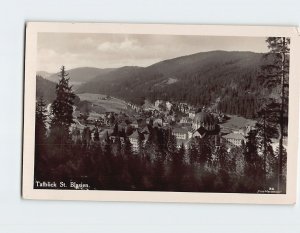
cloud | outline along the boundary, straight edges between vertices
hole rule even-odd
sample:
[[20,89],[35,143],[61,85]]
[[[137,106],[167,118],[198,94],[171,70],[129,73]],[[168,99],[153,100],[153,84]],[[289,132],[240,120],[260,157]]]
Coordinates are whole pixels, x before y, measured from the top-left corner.
[[107,41],[102,43],[97,46],[97,50],[101,51],[102,52],[126,52],[137,51],[143,48],[138,44],[137,40],[134,40],[126,38],[126,39],[120,42],[115,42]]
[[228,37],[206,36],[161,35],[123,34],[77,33],[39,33],[38,38],[38,70],[52,72],[56,72],[61,65],[65,65],[69,69],[83,66],[87,66],[103,68],[127,66],[148,66],[160,61],[190,54],[207,51],[216,50],[266,52],[267,48],[265,42],[265,38],[245,37]]

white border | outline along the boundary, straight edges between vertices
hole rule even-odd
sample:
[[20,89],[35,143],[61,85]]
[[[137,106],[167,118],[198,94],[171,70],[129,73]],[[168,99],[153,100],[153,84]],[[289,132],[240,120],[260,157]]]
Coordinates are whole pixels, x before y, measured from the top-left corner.
[[[23,177],[22,196],[26,199],[65,200],[115,201],[163,202],[216,203],[291,204],[296,202],[297,147],[299,116],[299,103],[298,99],[300,70],[297,65],[300,59],[300,38],[298,32],[298,28],[294,27],[254,26],[233,26],[203,25],[183,25],[161,24],[121,24],[99,23],[77,23],[31,22],[27,23],[26,32],[25,81],[24,106],[23,158]],[[90,33],[114,33],[139,34],[194,35],[225,36],[266,36],[291,37],[291,50],[289,102],[289,125],[288,129],[287,194],[250,194],[228,193],[199,193],[175,192],[133,191],[105,191],[83,190],[47,190],[33,189],[34,175],[34,132],[36,80],[37,34],[41,32]]]

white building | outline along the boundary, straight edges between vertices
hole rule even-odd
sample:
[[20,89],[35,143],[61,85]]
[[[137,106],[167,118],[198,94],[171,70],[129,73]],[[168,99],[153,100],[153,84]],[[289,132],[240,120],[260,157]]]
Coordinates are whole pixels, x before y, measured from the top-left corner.
[[131,126],[135,128],[136,130],[138,128],[138,124],[137,120],[134,120],[131,124]]
[[231,134],[224,135],[223,138],[229,142],[236,146],[240,146],[239,147],[243,145],[241,144],[245,141],[245,137],[242,134],[238,133],[229,133]]
[[193,119],[195,117],[196,113],[193,109],[192,111],[189,111],[188,116],[189,114],[189,118]]
[[138,144],[139,134],[136,130],[134,133],[129,136],[130,144],[131,142],[133,151],[136,151],[134,152],[138,151],[139,147]]
[[170,111],[173,105],[171,102],[167,101],[166,103],[166,107],[168,111]]
[[163,100],[156,100],[154,104],[156,108],[159,108],[161,104],[165,103],[164,102]]
[[188,131],[187,129],[183,128],[173,128],[172,132],[172,136],[173,134],[176,138],[177,139],[187,140],[189,138]]

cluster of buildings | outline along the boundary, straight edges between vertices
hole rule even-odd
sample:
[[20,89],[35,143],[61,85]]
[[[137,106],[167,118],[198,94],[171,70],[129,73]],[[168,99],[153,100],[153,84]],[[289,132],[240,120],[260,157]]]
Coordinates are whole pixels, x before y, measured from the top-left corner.
[[104,140],[108,135],[113,142],[118,137],[124,143],[124,136],[128,137],[132,145],[133,150],[137,151],[141,142],[145,143],[148,139],[150,132],[148,126],[159,127],[165,129],[171,129],[172,133],[175,137],[177,142],[177,147],[183,145],[188,149],[190,140],[196,137],[203,138],[207,136],[212,136],[215,138],[216,146],[224,139],[230,146],[241,146],[245,140],[245,137],[254,125],[245,125],[238,129],[227,128],[223,124],[226,120],[226,116],[222,114],[213,113],[204,108],[199,111],[185,103],[172,103],[169,101],[156,100],[153,104],[147,102],[142,106],[138,106],[132,103],[127,103],[128,108],[133,112],[132,114],[109,112],[99,115],[97,119],[84,122],[77,121],[74,127],[74,131],[78,137],[78,129],[81,129],[81,133],[87,126],[90,130],[90,136],[87,140],[94,141],[94,133],[96,129],[99,133],[100,140]]
[[172,110],[176,110],[182,113],[183,115],[176,123],[174,117],[165,122],[164,120],[161,124],[165,127],[170,126],[169,122],[174,120],[174,124],[171,125],[174,136],[176,137],[178,146],[182,144],[187,145],[190,139],[194,137],[198,137],[202,138],[208,135],[214,135],[219,137],[218,142],[225,140],[228,144],[232,146],[236,146],[240,147],[245,142],[245,138],[251,129],[255,128],[255,121],[246,121],[238,126],[228,126],[225,122],[229,119],[224,114],[212,112],[210,108],[204,108],[200,111],[194,107],[186,103],[172,103],[169,101],[157,100],[154,102],[154,106],[149,106],[149,103],[143,110],[143,107],[139,107],[129,102],[129,106],[138,111],[148,110],[154,113],[158,111],[164,111],[169,113]]

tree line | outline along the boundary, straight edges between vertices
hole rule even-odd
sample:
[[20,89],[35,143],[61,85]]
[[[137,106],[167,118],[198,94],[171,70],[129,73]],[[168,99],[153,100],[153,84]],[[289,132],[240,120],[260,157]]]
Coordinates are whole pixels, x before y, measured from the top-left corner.
[[[157,191],[206,192],[230,192],[255,193],[259,190],[265,190],[271,187],[276,187],[277,178],[277,161],[278,151],[273,151],[270,140],[264,141],[263,133],[263,126],[250,132],[245,143],[240,147],[236,147],[221,139],[216,135],[203,138],[193,138],[187,147],[183,145],[178,145],[171,129],[167,130],[149,125],[149,133],[147,142],[141,133],[138,139],[138,150],[134,152],[128,136],[125,132],[117,132],[112,140],[107,132],[101,141],[98,129],[95,130],[93,140],[91,140],[91,131],[85,128],[76,140],[71,138],[71,132],[56,134],[57,131],[46,133],[45,125],[41,124],[45,118],[42,108],[38,107],[37,112],[36,136],[44,142],[36,142],[35,179],[39,181],[74,181],[88,183],[90,189],[103,190],[134,190]],[[263,145],[267,145],[267,151],[262,151]],[[37,106],[42,106],[41,99]],[[64,137],[62,144],[58,142]],[[57,140],[52,139],[55,135]]]

